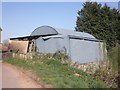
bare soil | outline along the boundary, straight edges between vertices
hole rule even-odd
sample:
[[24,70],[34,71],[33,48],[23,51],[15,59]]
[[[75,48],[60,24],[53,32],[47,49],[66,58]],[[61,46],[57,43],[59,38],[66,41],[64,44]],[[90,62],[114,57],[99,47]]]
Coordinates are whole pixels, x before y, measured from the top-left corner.
[[36,80],[36,76],[31,73],[28,71],[24,70],[20,68],[7,63],[2,63],[2,88],[43,88],[42,84],[39,83],[34,80]]

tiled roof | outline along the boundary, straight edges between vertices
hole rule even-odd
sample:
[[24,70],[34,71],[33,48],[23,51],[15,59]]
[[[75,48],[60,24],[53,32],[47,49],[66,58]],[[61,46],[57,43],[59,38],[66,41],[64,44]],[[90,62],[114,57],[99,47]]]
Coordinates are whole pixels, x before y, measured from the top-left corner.
[[8,47],[4,46],[5,45],[0,44],[0,51],[8,51]]

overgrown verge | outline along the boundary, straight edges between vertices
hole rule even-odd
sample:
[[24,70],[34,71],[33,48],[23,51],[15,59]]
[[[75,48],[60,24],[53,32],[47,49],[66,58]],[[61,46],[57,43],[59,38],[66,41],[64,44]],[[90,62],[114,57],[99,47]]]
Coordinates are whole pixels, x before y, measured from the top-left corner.
[[110,69],[100,69],[96,70],[96,71],[93,75],[95,80],[100,80],[104,82],[105,83],[107,83],[105,84],[111,88],[118,88],[119,90],[119,83],[118,78],[119,80],[120,76],[118,72],[113,70],[109,68]]
[[24,59],[13,58],[9,58],[5,60],[4,61],[17,66],[21,67],[25,69],[30,70],[38,77],[42,79],[45,83],[46,84],[51,84],[53,88],[107,88],[107,87],[103,82],[99,80],[95,80],[93,77],[93,75],[89,74],[86,73],[81,70],[76,69],[72,67],[65,63],[61,63],[61,62],[55,59],[50,59],[52,58],[48,59],[44,58],[38,59],[39,58],[28,60],[29,59],[24,60]]
[[119,44],[115,46],[117,47],[115,47],[111,48],[108,52],[108,58],[107,62],[109,62],[109,66],[108,64],[107,68],[101,68],[97,70],[95,70],[97,71],[93,74],[96,79],[101,80],[105,83],[111,88],[116,88],[120,89],[120,56],[119,58],[120,52],[120,45]]
[[109,52],[108,53],[110,63],[112,67],[111,68],[116,71],[119,71],[120,73],[120,44],[117,44],[116,47],[111,48]]

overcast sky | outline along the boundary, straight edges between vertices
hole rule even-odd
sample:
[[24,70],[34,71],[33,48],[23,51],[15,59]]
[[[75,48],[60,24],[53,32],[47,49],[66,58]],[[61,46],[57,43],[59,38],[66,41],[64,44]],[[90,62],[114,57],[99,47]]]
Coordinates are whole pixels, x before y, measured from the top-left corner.
[[[83,8],[82,6],[83,2],[56,2],[58,3],[52,2],[44,2],[46,3],[40,2],[6,2],[2,2],[2,6],[0,3],[0,8],[1,8],[2,7],[2,11],[0,10],[0,13],[2,12],[2,18],[2,22],[0,22],[0,25],[3,29],[2,36],[2,40],[9,39],[7,38],[14,37],[28,35],[30,35],[32,31],[38,27],[43,25],[47,25],[55,27],[69,29],[73,31],[76,23],[77,11],[82,9]],[[116,2],[110,2],[106,4],[112,8],[117,8],[118,10],[118,3]],[[106,3],[102,3],[103,6]],[[0,15],[1,18],[1,14]]]

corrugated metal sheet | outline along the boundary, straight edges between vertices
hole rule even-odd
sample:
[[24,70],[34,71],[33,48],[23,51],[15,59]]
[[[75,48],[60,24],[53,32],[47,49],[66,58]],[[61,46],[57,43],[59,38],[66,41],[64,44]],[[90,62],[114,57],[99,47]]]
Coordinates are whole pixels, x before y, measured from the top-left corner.
[[96,38],[90,34],[83,32],[77,32],[73,30],[69,30],[57,28],[55,28],[48,26],[42,26],[40,27],[39,27],[32,32],[31,35],[31,36],[42,35],[56,35],[60,34],[64,36],[64,35],[67,36],[65,35],[70,35],[82,37],[92,38]]
[[[60,51],[65,51],[66,54],[75,62],[85,63],[98,61],[100,60],[104,60],[104,53],[103,46],[103,42],[102,40],[98,40],[93,36],[87,33],[82,32],[78,32],[67,30],[66,30],[55,28],[48,26],[43,26],[41,27],[40,27],[36,29],[32,32],[31,36],[33,36],[40,35],[42,36],[37,39],[36,40],[36,44],[37,50],[38,52],[47,53],[55,53],[59,50]],[[45,35],[46,36],[43,36],[41,35]],[[52,36],[49,36],[50,35]]]
[[36,28],[31,34],[31,36],[42,35],[57,35],[58,33],[55,29],[49,26],[43,26]]
[[70,35],[82,37],[92,38],[96,38],[90,34],[83,32],[79,32],[72,30],[63,29],[59,28],[55,28],[55,29],[59,34],[66,35]]
[[59,50],[63,50],[64,42],[63,44],[63,39],[61,38],[52,38],[46,39],[48,40],[41,38],[43,37],[41,37],[37,39],[36,42],[37,51],[39,52],[46,53],[55,53]]
[[102,53],[100,58],[100,56],[99,51],[100,53],[99,49],[98,44],[99,46],[99,42],[88,41],[84,40],[72,39],[70,39],[70,43],[71,55],[71,59],[75,61],[76,62],[84,63],[87,62],[93,62],[101,60],[104,60],[101,58],[103,55]]
[[63,38],[63,36],[61,35],[55,35],[51,36],[46,36],[42,38],[44,39],[55,38]]

